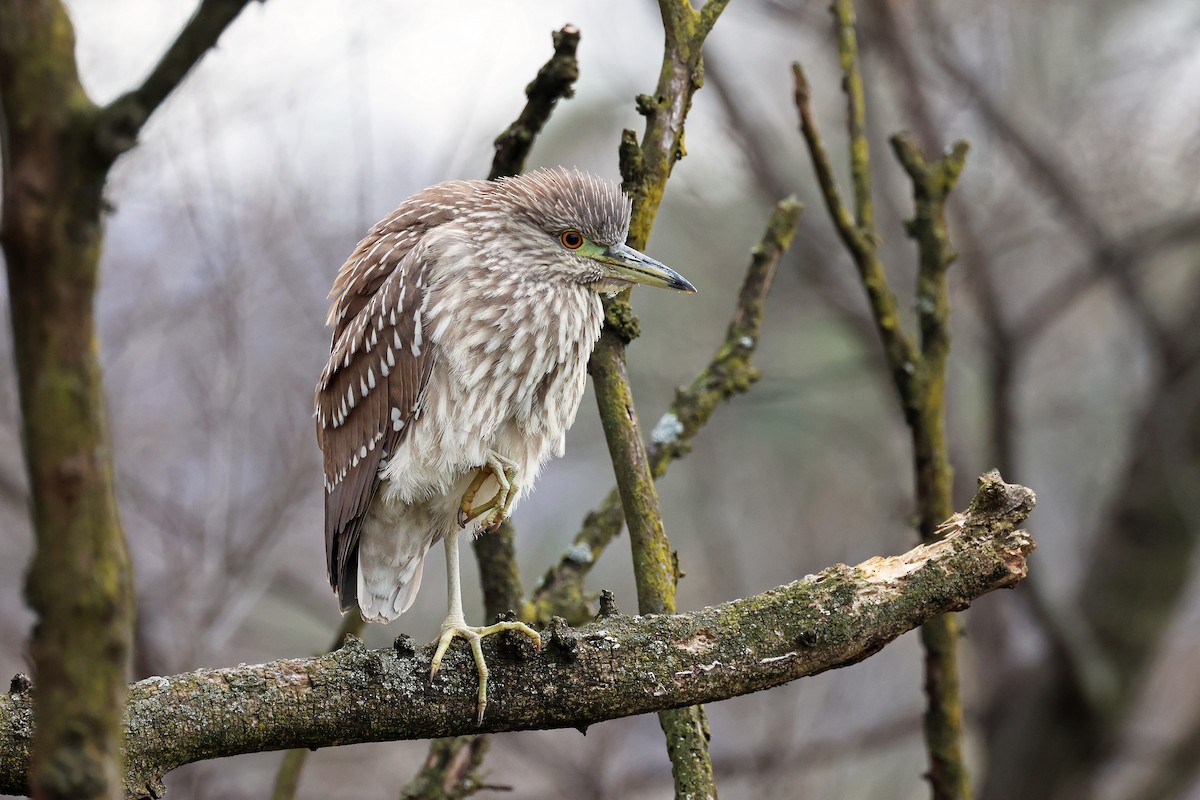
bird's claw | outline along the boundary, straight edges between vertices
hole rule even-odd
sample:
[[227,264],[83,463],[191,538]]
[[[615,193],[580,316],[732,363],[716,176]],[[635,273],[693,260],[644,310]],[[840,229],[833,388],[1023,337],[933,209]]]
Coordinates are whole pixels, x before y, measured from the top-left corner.
[[463,620],[447,619],[442,625],[442,631],[430,667],[430,682],[434,680],[440,668],[441,660],[455,637],[466,639],[471,647],[479,678],[479,685],[477,699],[477,727],[482,725],[487,702],[486,694],[489,671],[484,658],[481,645],[483,637],[507,631],[517,631],[530,638],[536,649],[541,649],[541,636],[524,622],[506,621],[483,627],[467,626]]
[[[488,457],[488,463],[477,469],[475,476],[462,498],[457,515],[457,521],[460,528],[465,528],[470,521],[487,512],[480,525],[486,534],[495,532],[509,515],[518,493],[517,466],[493,453]],[[478,506],[472,505],[479,490],[489,477],[494,477],[499,485],[497,492],[490,500]]]

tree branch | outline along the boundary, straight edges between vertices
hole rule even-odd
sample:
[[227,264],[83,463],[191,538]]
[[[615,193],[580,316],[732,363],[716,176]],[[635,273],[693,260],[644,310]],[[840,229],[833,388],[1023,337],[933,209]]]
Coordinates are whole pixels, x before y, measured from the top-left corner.
[[[727,699],[863,660],[901,634],[939,614],[964,608],[987,591],[1014,585],[1025,576],[1033,541],[1018,527],[1036,504],[1032,490],[1005,483],[995,471],[980,479],[981,488],[967,511],[947,521],[949,536],[896,557],[875,557],[852,568],[841,564],[779,588],[684,615],[607,616],[579,630],[552,624],[541,653],[489,641],[492,690],[484,731],[582,727],[609,719]],[[426,679],[433,645],[416,649],[402,636],[391,650],[369,650],[353,637],[338,651],[323,656],[149,678],[131,686],[127,713],[126,790],[132,798],[161,793],[163,774],[192,761],[290,747],[320,747],[362,742],[449,736],[476,732],[475,677],[471,669],[444,670],[445,680],[432,684]],[[34,693],[25,681],[0,698],[0,792],[24,793]],[[450,658],[468,659],[465,653],[451,651]]]
[[136,145],[137,137],[145,123],[206,53],[215,47],[220,36],[248,4],[250,0],[203,0],[141,86],[120,96],[100,111],[96,133],[96,143],[100,152],[111,161]]
[[576,55],[581,33],[575,26],[568,24],[552,35],[554,54],[541,68],[525,90],[527,102],[517,118],[494,142],[495,152],[489,176],[492,180],[524,171],[525,162],[534,140],[545,124],[560,99],[568,99],[574,96],[574,83],[579,77],[579,67]]
[[[672,613],[675,607],[676,562],[665,533],[658,498],[625,368],[625,346],[637,324],[628,304],[630,290],[625,290],[618,297],[605,301],[606,323],[589,363],[602,422],[630,536],[640,612],[645,613]],[[632,215],[627,244],[644,249],[674,163],[684,156],[683,127],[694,94],[702,82],[702,50],[705,39],[729,0],[711,0],[698,12],[688,0],[658,0],[664,31],[664,54],[655,96],[638,95],[637,108],[647,121],[640,147],[632,131],[624,130],[618,154],[624,189],[632,201]],[[717,796],[708,749],[708,728],[702,707],[660,713],[678,796],[704,798]]]
[[[949,300],[946,271],[954,258],[945,224],[944,204],[963,167],[967,144],[960,142],[942,158],[929,164],[906,133],[892,138],[894,152],[913,184],[916,211],[905,227],[920,249],[916,293],[919,342],[902,332],[895,300],[876,252],[877,237],[872,220],[865,120],[852,0],[835,0],[832,9],[838,30],[838,50],[849,107],[847,126],[858,222],[854,224],[839,195],[829,158],[812,117],[809,88],[800,65],[794,64],[795,97],[804,135],[830,214],[856,264],[872,310],[912,440],[918,527],[923,541],[934,541],[939,534],[938,524],[951,510],[951,471],[945,439],[944,396],[946,358],[949,350]],[[920,630],[925,653],[925,687],[928,700],[925,718],[925,737],[930,761],[929,778],[934,800],[965,800],[972,795],[963,757],[963,729],[956,656],[958,631],[956,620],[948,615],[932,619]]]
[[[800,63],[793,63],[794,95],[803,135],[817,176],[819,186],[834,225],[853,259],[869,300],[873,318],[896,383],[904,399],[913,395],[912,382],[919,355],[914,344],[901,328],[897,301],[888,284],[883,264],[877,256],[875,230],[859,228],[842,200],[832,165],[811,109],[811,91]],[[906,402],[906,417],[910,412]]]

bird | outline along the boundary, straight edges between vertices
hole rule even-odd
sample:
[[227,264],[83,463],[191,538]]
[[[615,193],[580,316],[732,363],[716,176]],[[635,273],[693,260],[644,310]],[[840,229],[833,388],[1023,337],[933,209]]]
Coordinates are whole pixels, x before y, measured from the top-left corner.
[[604,323],[603,299],[637,283],[691,293],[696,288],[673,269],[626,245],[632,205],[617,183],[561,166],[493,180],[447,181],[417,192],[371,228],[340,268],[332,285],[327,324],[333,328],[330,355],[315,388],[316,433],[324,464],[326,561],[329,580],[344,614],[356,608],[367,622],[392,622],[412,605],[420,586],[426,552],[440,540],[445,546],[447,577],[447,610],[429,672],[432,681],[452,640],[463,637],[470,645],[478,674],[477,723],[481,725],[487,700],[487,669],[480,640],[503,631],[518,631],[540,648],[540,635],[524,623],[509,620],[482,627],[467,626],[463,613],[458,557],[458,535],[494,532],[528,492],[546,460],[562,453],[586,386],[586,366]]

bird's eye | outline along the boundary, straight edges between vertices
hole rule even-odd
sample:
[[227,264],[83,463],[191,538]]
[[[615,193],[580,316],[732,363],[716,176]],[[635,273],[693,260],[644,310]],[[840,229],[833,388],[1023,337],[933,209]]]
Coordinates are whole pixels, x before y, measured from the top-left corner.
[[564,247],[574,250],[578,249],[584,244],[584,236],[577,230],[573,229],[569,229],[562,232],[560,236],[560,241]]

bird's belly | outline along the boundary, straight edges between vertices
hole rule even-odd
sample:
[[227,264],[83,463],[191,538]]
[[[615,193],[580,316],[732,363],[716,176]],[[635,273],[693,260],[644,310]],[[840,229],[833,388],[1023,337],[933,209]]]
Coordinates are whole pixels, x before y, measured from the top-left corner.
[[[414,422],[395,453],[389,455],[381,471],[380,499],[390,505],[430,504],[439,508],[447,522],[455,520],[460,502],[480,467],[488,463],[489,454],[494,453],[516,466],[518,493],[514,506],[532,485],[543,464],[553,455],[561,455],[565,426],[544,424],[537,416],[511,409],[502,414],[480,413],[465,393],[456,393],[450,398],[429,397],[429,403],[441,403],[439,408],[428,407]],[[490,476],[476,492],[477,504],[491,498],[500,487]],[[577,398],[568,410],[572,421],[579,404]]]
[[[509,331],[463,325],[439,344],[442,349],[431,376],[421,409],[382,471],[380,493],[388,503],[408,504],[441,498],[447,518],[455,520],[459,503],[477,472],[493,452],[517,467],[518,500],[530,489],[544,462],[552,455],[562,455],[566,431],[573,424],[586,384],[586,364],[599,330],[603,312],[597,298],[590,296],[572,308],[577,316],[570,336],[559,336],[560,330],[522,338]],[[476,492],[477,502],[487,502],[500,487],[491,477]]]

